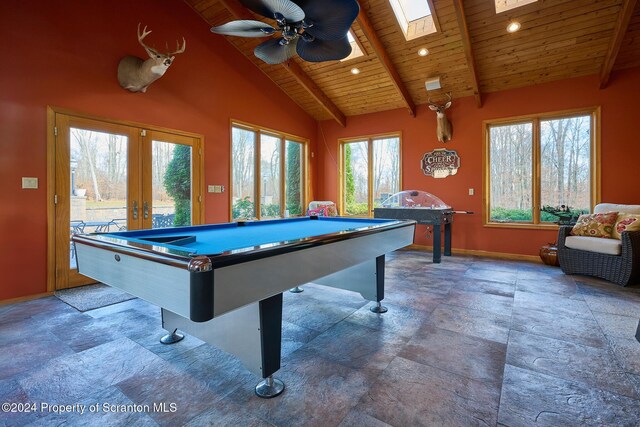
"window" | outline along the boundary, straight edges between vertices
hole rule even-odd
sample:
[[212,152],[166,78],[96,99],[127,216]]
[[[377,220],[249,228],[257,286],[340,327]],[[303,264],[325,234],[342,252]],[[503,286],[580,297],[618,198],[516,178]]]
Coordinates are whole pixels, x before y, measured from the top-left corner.
[[273,131],[262,129],[246,124],[232,123],[231,160],[231,220],[246,219],[263,219],[303,215],[306,211],[305,189],[306,185],[306,142],[298,138]]
[[485,224],[536,225],[549,225],[557,221],[557,217],[541,210],[545,205],[555,208],[564,205],[575,212],[589,212],[597,202],[599,190],[597,159],[598,148],[597,127],[599,120],[599,109],[558,113],[553,113],[522,118],[485,122],[485,179],[487,196],[485,206]]
[[433,5],[432,0],[389,0],[394,13],[399,24],[407,41],[439,31],[437,21],[433,12]]
[[532,3],[536,2],[538,0],[495,0],[496,13],[501,13],[513,9]]
[[370,216],[373,209],[388,197],[400,190],[401,186],[400,178],[401,174],[400,169],[400,137],[396,135],[385,135],[365,138],[360,138],[340,141],[341,162],[340,199],[340,211],[342,215],[363,216]]
[[363,56],[364,54],[360,46],[353,33],[353,30],[349,30],[347,34],[348,40],[353,51],[346,57],[340,60],[342,62],[357,58]]

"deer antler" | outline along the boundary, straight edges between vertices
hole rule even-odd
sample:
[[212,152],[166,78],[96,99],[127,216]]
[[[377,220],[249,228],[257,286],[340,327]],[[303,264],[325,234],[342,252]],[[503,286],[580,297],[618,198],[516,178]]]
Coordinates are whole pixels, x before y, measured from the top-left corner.
[[139,43],[144,47],[147,52],[153,52],[151,53],[156,54],[158,53],[155,49],[148,46],[142,40],[152,32],[151,30],[147,31],[147,26],[145,26],[141,33],[140,28],[141,24],[139,22],[138,26],[138,29],[137,34]]
[[[448,98],[448,101],[446,102],[451,102],[452,100],[451,92],[449,92],[445,94]],[[428,98],[428,103],[431,105],[438,105],[433,102],[429,96]]]
[[167,55],[171,56],[177,54],[183,53],[185,51],[186,47],[186,41],[183,36],[183,42],[181,48],[178,41],[176,41],[177,46],[177,50],[167,54]]

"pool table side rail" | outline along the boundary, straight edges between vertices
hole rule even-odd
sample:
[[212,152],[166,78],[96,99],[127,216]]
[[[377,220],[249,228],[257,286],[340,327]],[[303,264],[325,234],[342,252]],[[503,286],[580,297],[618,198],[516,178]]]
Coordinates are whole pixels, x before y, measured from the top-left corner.
[[389,222],[351,229],[338,232],[279,242],[274,242],[256,246],[235,249],[213,254],[197,254],[187,251],[183,251],[165,246],[142,243],[99,233],[81,234],[72,236],[73,244],[82,244],[123,254],[184,269],[188,269],[190,261],[196,256],[205,256],[209,258],[214,269],[300,250],[386,231],[398,228],[415,226],[416,221],[410,220],[397,220]]

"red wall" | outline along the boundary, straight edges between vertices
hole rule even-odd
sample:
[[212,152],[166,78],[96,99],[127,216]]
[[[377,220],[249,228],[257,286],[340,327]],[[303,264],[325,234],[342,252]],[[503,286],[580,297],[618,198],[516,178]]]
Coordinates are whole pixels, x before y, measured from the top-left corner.
[[[418,107],[416,117],[412,118],[405,109],[365,115],[348,118],[347,127],[343,128],[331,121],[320,122],[318,130],[319,152],[318,192],[323,200],[338,200],[338,180],[337,153],[338,139],[398,131],[402,133],[403,189],[425,190],[437,196],[457,210],[471,210],[476,214],[456,216],[453,228],[453,248],[515,254],[536,255],[541,245],[556,240],[556,231],[520,230],[482,227],[482,120],[595,106],[601,106],[601,132],[602,202],[640,204],[640,190],[638,170],[640,166],[640,138],[638,134],[640,114],[640,68],[613,73],[609,87],[599,91],[597,76],[574,79],[484,95],[484,107],[477,109],[474,98],[470,97],[454,100],[453,105],[447,112],[453,126],[453,140],[445,144],[436,142],[436,114],[423,105]],[[461,167],[456,175],[442,179],[435,179],[424,175],[420,167],[420,161],[424,153],[443,146],[457,151],[461,159]],[[424,237],[424,227],[420,226],[416,234],[416,243],[431,245]],[[468,196],[468,188],[475,188],[475,196]]]
[[[211,34],[208,25],[183,2],[176,0],[96,1],[74,0],[23,0],[0,2],[0,38],[3,48],[3,61],[0,72],[0,300],[46,292],[47,209],[46,106],[50,105],[88,114],[149,124],[203,134],[205,138],[205,183],[229,185],[229,120],[233,118],[311,139],[312,151],[315,144],[316,122],[295,104],[248,60],[220,36]],[[117,63],[125,54],[146,55],[135,36],[138,21],[152,29],[148,44],[164,49],[165,40],[173,47],[177,38],[185,37],[188,46],[163,77],[152,85],[146,94],[133,94],[120,88],[116,78]],[[206,222],[228,221],[228,194],[205,193]],[[22,176],[39,178],[39,190],[21,190]]]

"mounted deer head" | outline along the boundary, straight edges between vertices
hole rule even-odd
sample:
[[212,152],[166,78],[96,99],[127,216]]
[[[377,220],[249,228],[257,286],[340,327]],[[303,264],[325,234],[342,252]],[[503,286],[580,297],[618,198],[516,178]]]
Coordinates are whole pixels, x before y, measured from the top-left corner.
[[152,32],[145,27],[141,32],[139,23],[137,34],[139,43],[143,46],[149,56],[146,61],[134,56],[126,56],[121,59],[118,66],[118,81],[123,88],[133,92],[146,92],[148,86],[163,75],[175,59],[175,55],[185,52],[186,42],[184,39],[181,47],[177,41],[177,50],[164,54],[144,44],[143,39]]
[[437,137],[438,141],[444,143],[452,139],[452,128],[451,124],[447,118],[445,114],[445,110],[451,106],[452,100],[450,93],[447,94],[449,99],[446,103],[441,105],[433,103],[430,98],[428,98],[429,108],[434,111],[436,111],[437,117]]

